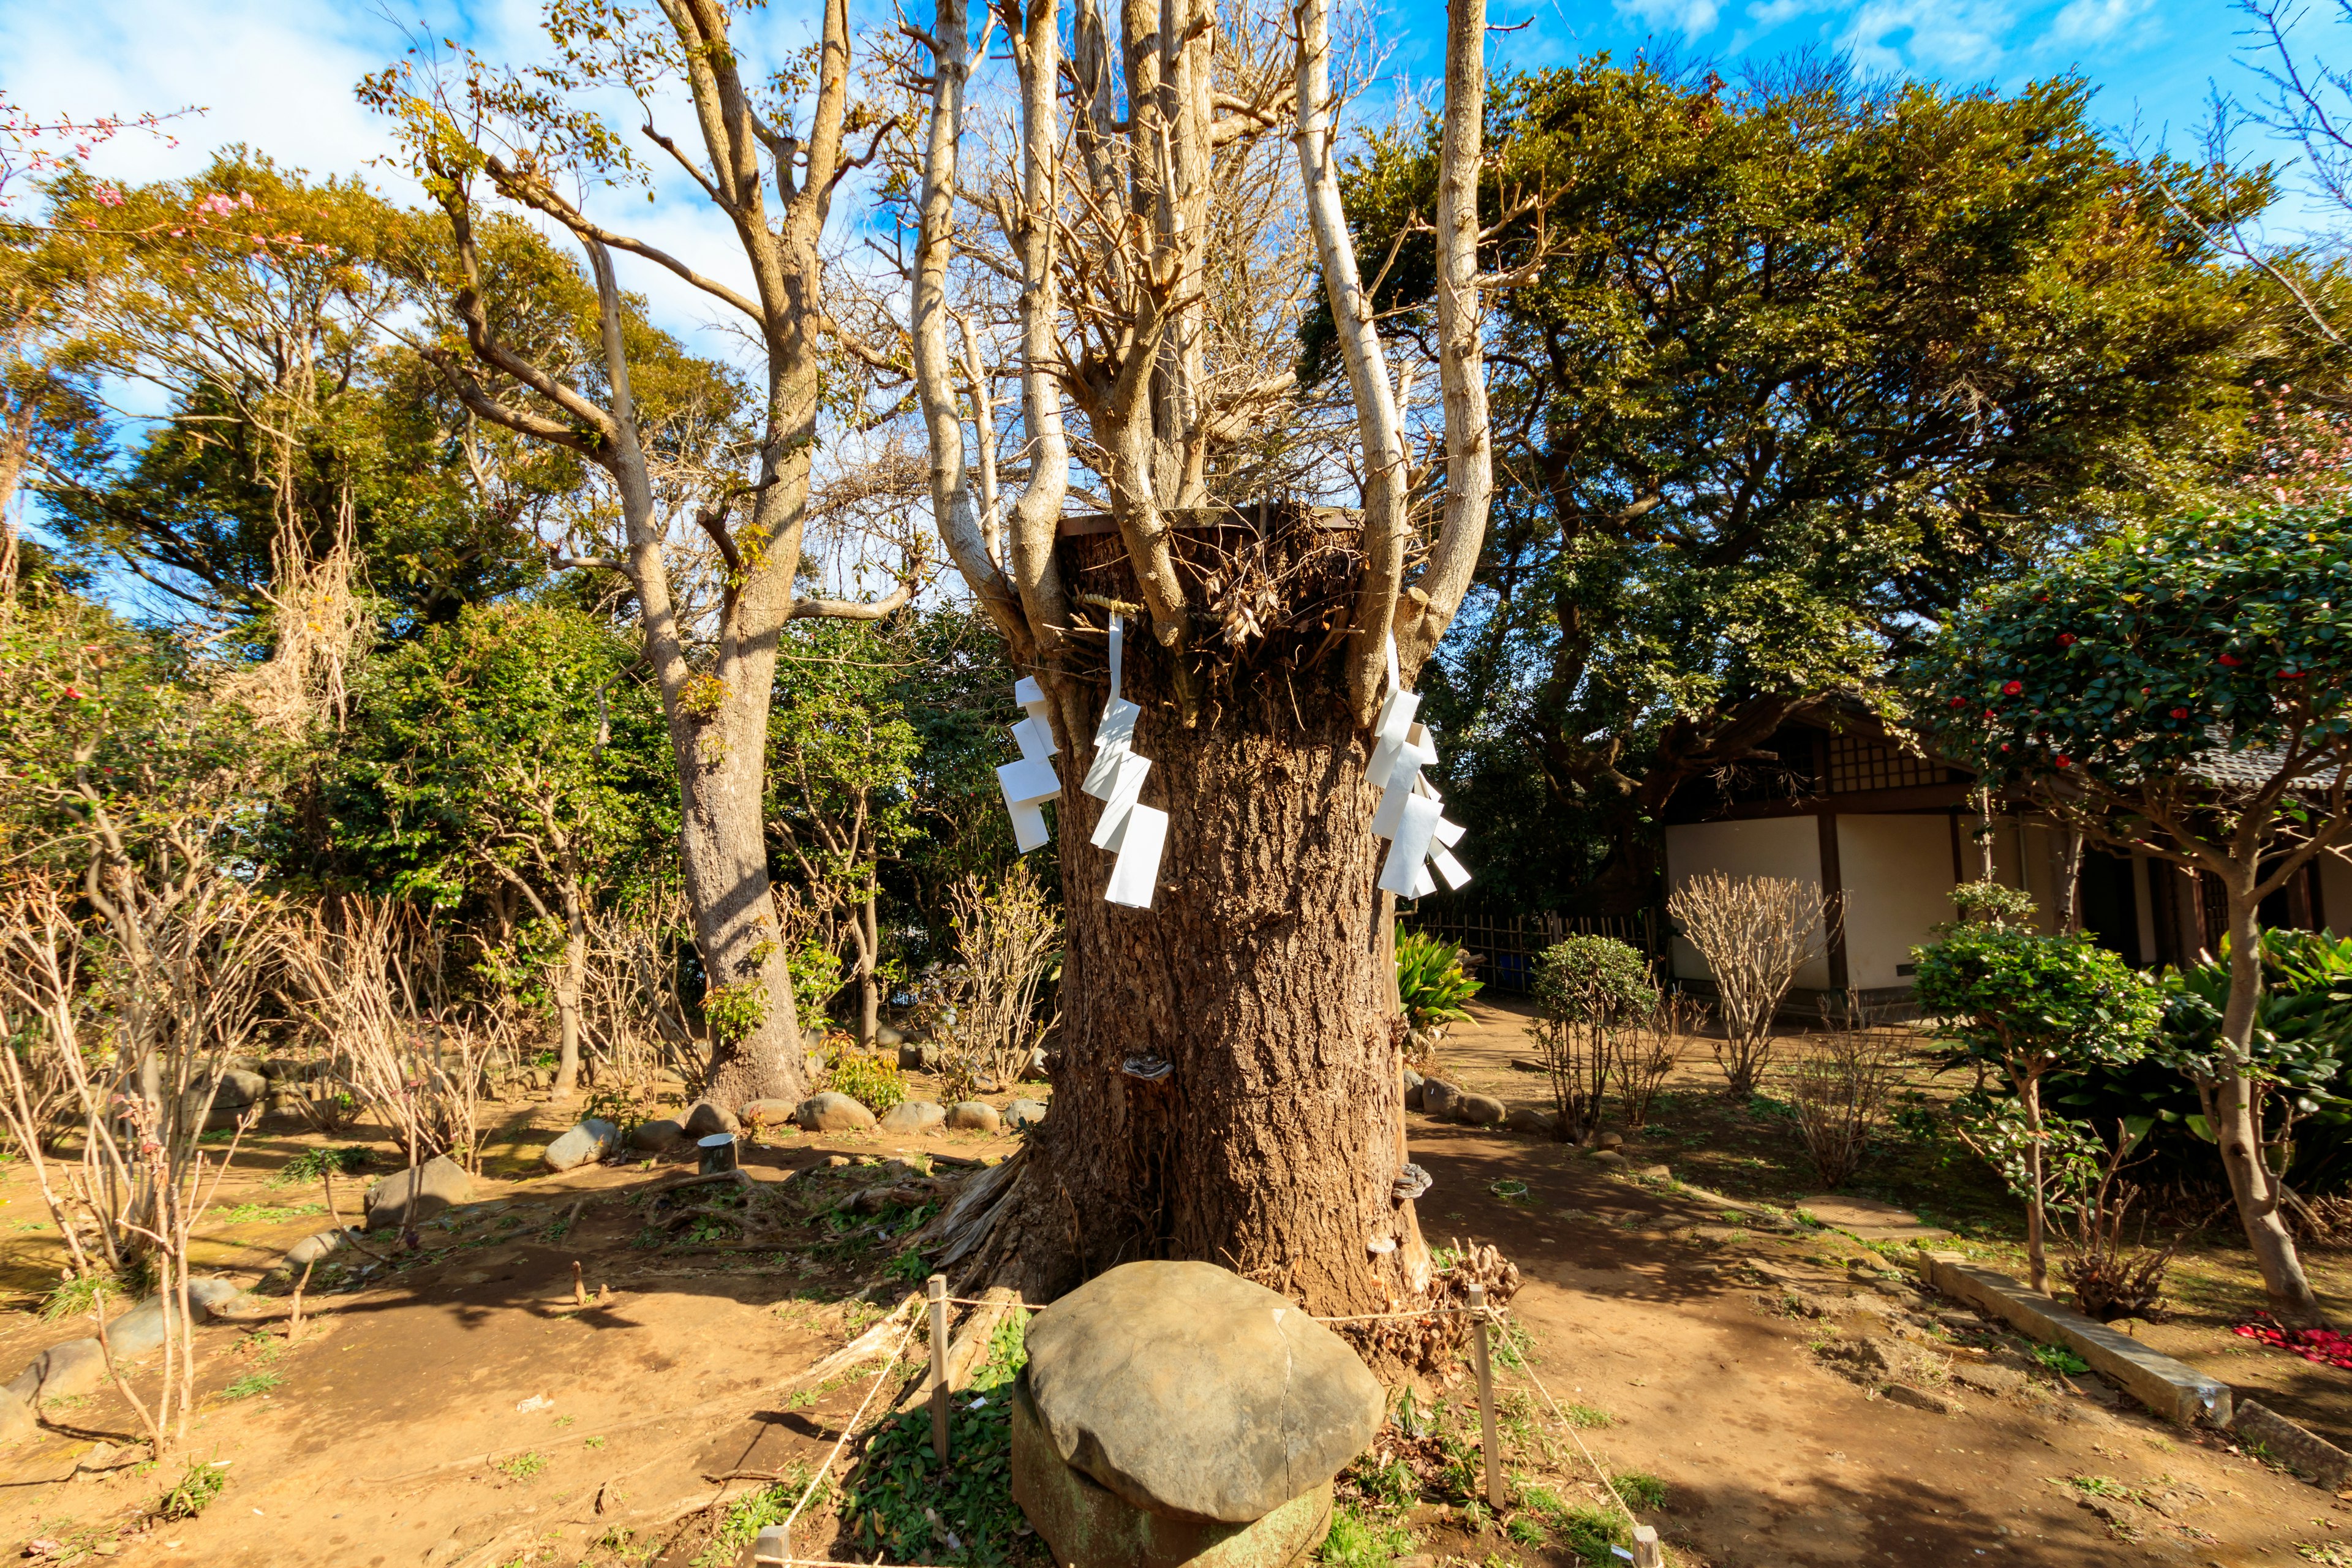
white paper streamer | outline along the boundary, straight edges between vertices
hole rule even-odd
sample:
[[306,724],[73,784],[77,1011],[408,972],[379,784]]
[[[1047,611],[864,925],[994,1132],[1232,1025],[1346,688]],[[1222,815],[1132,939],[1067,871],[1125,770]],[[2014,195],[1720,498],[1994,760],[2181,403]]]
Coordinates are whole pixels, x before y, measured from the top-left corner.
[[1167,813],[1139,805],[1139,795],[1152,763],[1133,752],[1131,742],[1141,709],[1120,695],[1123,668],[1123,617],[1113,615],[1108,625],[1109,693],[1095,738],[1095,755],[1081,786],[1083,792],[1106,803],[1089,842],[1117,855],[1105,895],[1107,901],[1132,908],[1150,909],[1165,841]]
[[1106,798],[1106,805],[1090,842],[1097,848],[1120,850],[1126,821],[1136,806],[1141,787],[1151,766],[1150,761],[1129,752],[1121,754],[1114,786]]
[[1392,634],[1385,646],[1389,689],[1374,724],[1374,748],[1366,770],[1367,781],[1381,790],[1381,798],[1370,826],[1374,835],[1391,841],[1377,885],[1402,898],[1421,898],[1435,891],[1441,875],[1451,889],[1466,885],[1471,876],[1450,850],[1464,836],[1464,828],[1442,817],[1440,793],[1423,777],[1422,769],[1436,764],[1439,755],[1430,728],[1415,721],[1420,696],[1402,689],[1398,657]]
[[1130,753],[1132,739],[1140,707],[1121,698],[1123,618],[1113,615],[1109,626],[1109,665],[1111,680],[1109,695],[1095,737],[1096,754],[1081,787],[1083,792],[1097,799],[1110,799],[1118,777],[1120,758]]
[[1014,696],[1026,716],[1010,731],[1022,753],[1020,760],[996,768],[998,781],[1015,835],[1017,850],[1024,854],[1047,843],[1050,835],[1040,808],[1045,801],[1059,798],[1062,786],[1049,759],[1057,753],[1043,690],[1034,678],[1024,678],[1015,684]]
[[1122,841],[1105,895],[1108,902],[1139,909],[1150,908],[1165,839],[1169,816],[1157,808],[1138,805],[1126,816]]

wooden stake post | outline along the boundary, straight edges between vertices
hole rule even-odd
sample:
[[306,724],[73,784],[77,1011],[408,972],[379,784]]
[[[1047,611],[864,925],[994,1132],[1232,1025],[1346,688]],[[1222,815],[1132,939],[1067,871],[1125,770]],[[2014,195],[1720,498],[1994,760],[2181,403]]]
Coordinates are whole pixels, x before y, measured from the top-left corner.
[[1498,1514],[1506,1509],[1506,1495],[1501,1475],[1485,1303],[1484,1287],[1475,1284],[1468,1287],[1468,1304],[1474,1315],[1473,1356],[1477,1383],[1485,1466],[1486,1497],[1489,1507]]
[[1635,1568],[1664,1568],[1664,1558],[1658,1532],[1654,1527],[1644,1525],[1635,1525],[1633,1531],[1633,1551]]
[[948,1424],[950,1394],[947,1363],[948,1349],[948,1321],[947,1280],[943,1275],[934,1274],[928,1280],[930,1351],[930,1394],[932,1441],[936,1461],[944,1468],[949,1453]]

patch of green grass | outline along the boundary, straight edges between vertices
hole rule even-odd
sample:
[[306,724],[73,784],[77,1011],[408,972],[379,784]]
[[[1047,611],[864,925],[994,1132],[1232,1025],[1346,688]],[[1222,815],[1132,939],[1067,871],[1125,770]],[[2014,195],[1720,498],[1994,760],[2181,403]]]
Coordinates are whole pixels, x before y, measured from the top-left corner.
[[1381,1568],[1411,1552],[1414,1542],[1411,1532],[1393,1523],[1369,1519],[1351,1507],[1342,1505],[1333,1510],[1330,1528],[1318,1552],[1318,1561],[1330,1568]]
[[957,1394],[950,1405],[949,1460],[943,1471],[930,1452],[929,1410],[914,1409],[883,1423],[877,1430],[862,1463],[843,1493],[839,1517],[865,1552],[886,1551],[898,1560],[988,1568],[1043,1568],[1048,1555],[1011,1499],[1009,1489],[1012,1383],[1025,1362],[1026,1313],[1016,1310],[1000,1322],[971,1385]]
[[215,1217],[218,1222],[227,1224],[274,1223],[325,1213],[324,1204],[303,1204],[283,1206],[276,1206],[257,1203],[246,1203],[221,1212]]
[[493,1468],[517,1480],[528,1480],[543,1470],[547,1463],[546,1458],[535,1450],[530,1450],[502,1461],[494,1462]]
[[2099,1476],[2079,1475],[2066,1478],[2063,1484],[2087,1497],[2129,1500],[2133,1495],[2130,1489],[2109,1478]]
[[1605,1428],[1612,1425],[1614,1418],[1610,1412],[1594,1405],[1573,1402],[1559,1407],[1561,1415],[1570,1426],[1583,1429]]
[[40,1310],[41,1317],[49,1322],[89,1314],[96,1296],[101,1289],[111,1302],[125,1303],[135,1300],[140,1289],[136,1283],[101,1273],[64,1279],[45,1297]]
[[[814,1474],[802,1463],[778,1483],[743,1497],[730,1505],[709,1547],[691,1560],[691,1568],[731,1568],[744,1547],[751,1544],[762,1528],[785,1521]],[[821,1486],[812,1499],[812,1507],[823,1500],[829,1489]]]
[[245,1374],[229,1383],[222,1391],[222,1398],[232,1400],[242,1399],[270,1391],[283,1384],[282,1374],[268,1371],[255,1371]]
[[1637,1510],[1653,1512],[1664,1510],[1666,1505],[1667,1489],[1664,1482],[1654,1475],[1641,1471],[1624,1471],[1612,1474],[1612,1482],[1619,1497],[1630,1507]]
[[173,1489],[159,1499],[152,1510],[156,1518],[167,1521],[189,1521],[198,1518],[224,1488],[227,1476],[226,1467],[219,1462],[207,1462],[191,1467]]
[[1549,1531],[1538,1518],[1529,1514],[1522,1513],[1512,1516],[1506,1528],[1506,1532],[1508,1538],[1518,1544],[1535,1546],[1545,1544],[1549,1539]]
[[885,1277],[893,1279],[911,1283],[922,1280],[932,1271],[929,1263],[919,1249],[910,1249],[892,1260],[884,1270]]
[[373,1163],[374,1152],[363,1146],[349,1145],[338,1147],[321,1146],[301,1151],[289,1159],[270,1178],[272,1187],[319,1181],[328,1172],[347,1176],[358,1174]]
[[2078,1375],[2089,1373],[2092,1369],[2087,1362],[2063,1345],[2038,1343],[2031,1347],[2030,1354],[2048,1370],[2061,1374]]
[[1620,1516],[1588,1503],[1579,1502],[1557,1507],[1547,1515],[1559,1545],[1591,1568],[1609,1568],[1615,1561],[1611,1550],[1612,1546],[1631,1544],[1630,1528]]

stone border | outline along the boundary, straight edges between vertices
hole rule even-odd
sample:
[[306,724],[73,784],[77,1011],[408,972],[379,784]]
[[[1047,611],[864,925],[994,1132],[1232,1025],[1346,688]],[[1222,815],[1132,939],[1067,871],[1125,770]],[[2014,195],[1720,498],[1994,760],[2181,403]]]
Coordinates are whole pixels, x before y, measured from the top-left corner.
[[1921,1278],[1938,1290],[1994,1314],[2037,1341],[2064,1345],[2104,1375],[2116,1383],[2154,1413],[2176,1423],[2228,1428],[2232,1421],[2232,1394],[2230,1386],[1999,1273],[1969,1266],[1958,1252],[1919,1250],[1915,1257]]
[[2315,1478],[2317,1485],[2330,1492],[2340,1492],[2352,1479],[2352,1456],[2254,1400],[2249,1398],[2238,1404],[2231,1428],[2243,1438],[2259,1443],[2283,1462]]

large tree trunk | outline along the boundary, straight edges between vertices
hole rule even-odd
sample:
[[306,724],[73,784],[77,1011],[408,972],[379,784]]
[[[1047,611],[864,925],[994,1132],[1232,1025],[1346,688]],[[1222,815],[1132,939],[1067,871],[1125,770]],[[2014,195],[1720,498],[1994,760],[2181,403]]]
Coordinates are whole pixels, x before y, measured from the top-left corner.
[[[2325,1324],[2327,1316],[2315,1297],[2280,1211],[2283,1183],[2264,1161],[2259,1121],[2262,1089],[2242,1071],[2222,1080],[2214,1094],[2215,1133],[2247,1240],[2263,1277],[2272,1312],[2282,1323],[2306,1327]],[[2260,933],[2252,875],[2237,878],[2226,891],[2231,984],[2223,1021],[2224,1041],[2231,1056],[2247,1062],[2262,986]]]
[[587,927],[583,889],[567,867],[567,876],[560,893],[565,926],[564,960],[556,980],[556,996],[559,1023],[559,1057],[552,1094],[558,1103],[571,1100],[577,1090],[581,1053],[582,1015],[587,967]]
[[[1102,805],[1079,791],[1092,753],[1091,734],[1063,737],[1058,837],[1067,928],[1054,1111],[1032,1140],[1017,1205],[981,1260],[981,1272],[1045,1301],[1120,1261],[1169,1258],[1218,1262],[1328,1315],[1381,1312],[1418,1299],[1430,1279],[1412,1207],[1391,1197],[1402,1158],[1402,1026],[1388,1008],[1376,878],[1384,846],[1369,829],[1378,795],[1363,780],[1368,742],[1353,720],[1346,661],[1335,656],[1308,669],[1264,657],[1223,685],[1195,673],[1208,698],[1195,728],[1183,726],[1170,667],[1178,655],[1139,637],[1129,642],[1123,694],[1144,706],[1132,747],[1152,764],[1142,799],[1171,816],[1158,888],[1149,910],[1108,905],[1103,896],[1116,857],[1089,844]],[[1106,691],[1081,688],[1080,708],[1098,714]],[[1297,642],[1309,651],[1323,640],[1318,627]],[[1082,542],[1117,552],[1110,535]]]
[[764,683],[756,692],[732,693],[715,721],[700,724],[688,713],[673,710],[672,723],[682,793],[680,855],[684,886],[706,972],[707,998],[723,992],[757,997],[756,1020],[741,1034],[714,1026],[713,1069],[703,1097],[730,1112],[755,1098],[800,1099],[809,1083],[789,973],[772,910],[761,788],[768,701]]

